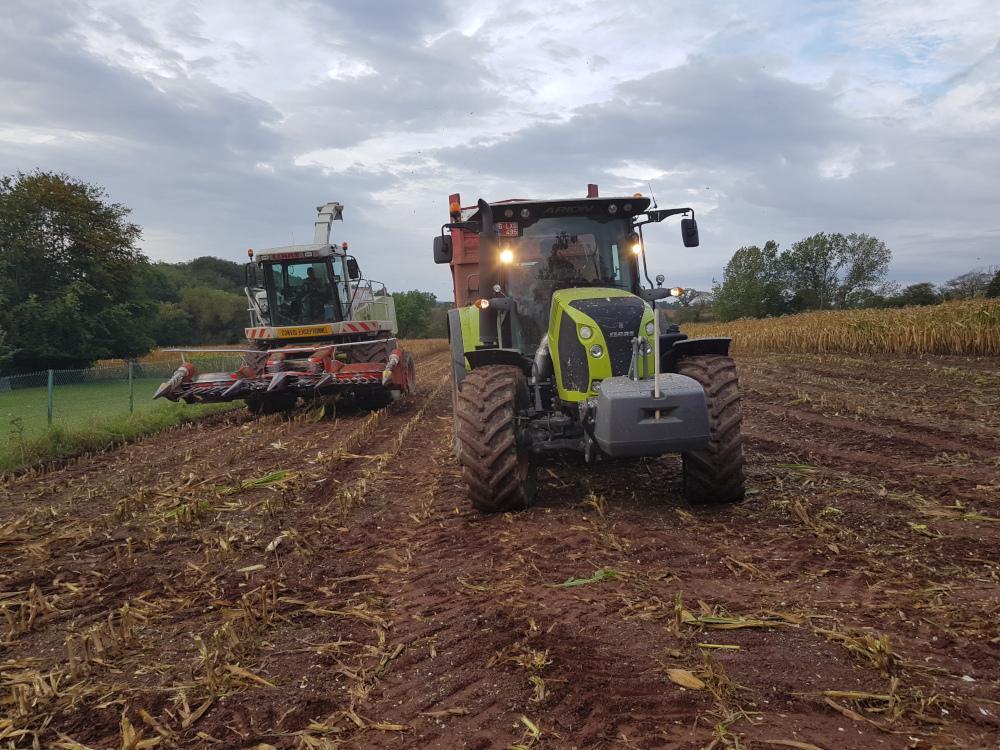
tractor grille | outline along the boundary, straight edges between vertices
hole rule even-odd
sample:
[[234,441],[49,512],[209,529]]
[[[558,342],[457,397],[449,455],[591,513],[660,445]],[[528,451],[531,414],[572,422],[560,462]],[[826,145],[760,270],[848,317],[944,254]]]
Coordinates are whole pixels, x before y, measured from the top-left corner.
[[577,335],[577,327],[571,318],[563,311],[560,323],[560,330],[558,342],[558,353],[563,387],[569,390],[587,392],[590,386],[589,365],[586,350]]
[[635,297],[612,297],[573,301],[571,306],[591,317],[600,328],[605,338],[613,376],[627,375],[632,359],[632,338],[639,334],[639,329],[646,307],[643,301]]

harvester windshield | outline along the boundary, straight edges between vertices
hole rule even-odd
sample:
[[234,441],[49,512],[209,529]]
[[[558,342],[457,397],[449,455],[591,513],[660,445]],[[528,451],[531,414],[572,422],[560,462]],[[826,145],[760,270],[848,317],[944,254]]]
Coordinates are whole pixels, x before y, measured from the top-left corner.
[[336,273],[337,268],[331,265],[329,259],[311,262],[291,261],[270,263],[265,278],[265,282],[273,323],[280,325],[304,325],[341,320],[342,274]]

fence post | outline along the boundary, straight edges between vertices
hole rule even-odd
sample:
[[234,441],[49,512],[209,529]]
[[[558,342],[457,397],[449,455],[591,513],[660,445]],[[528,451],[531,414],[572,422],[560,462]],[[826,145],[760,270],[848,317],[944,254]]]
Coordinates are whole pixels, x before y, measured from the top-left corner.
[[133,362],[129,360],[128,365],[129,400],[129,413],[132,414],[134,410],[134,387]]
[[47,385],[47,418],[48,426],[51,427],[53,422],[54,392],[54,370],[50,369],[47,372],[48,376]]

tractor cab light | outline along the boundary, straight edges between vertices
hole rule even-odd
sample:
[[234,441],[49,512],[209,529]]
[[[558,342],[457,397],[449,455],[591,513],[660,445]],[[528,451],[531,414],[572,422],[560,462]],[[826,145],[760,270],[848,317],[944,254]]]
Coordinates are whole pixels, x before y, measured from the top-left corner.
[[641,198],[643,197],[641,193],[639,192],[637,192],[633,194],[634,199],[635,198]]
[[252,248],[248,248],[247,253],[249,258],[252,259],[254,255],[254,252]]
[[632,244],[632,251],[636,256],[641,255],[642,251],[642,246],[640,242],[637,241]]
[[450,214],[461,214],[461,209],[460,204],[457,202],[452,202],[449,207]]
[[347,251],[348,249],[348,243],[347,241],[343,241],[341,245],[342,250]]
[[514,259],[514,255],[513,251],[509,248],[505,248],[500,251],[499,258],[502,264],[508,265],[512,263]]
[[675,297],[679,297],[683,295],[686,289],[679,287],[674,287],[669,290],[671,296]]
[[484,310],[488,308],[490,304],[489,300],[481,298],[482,299],[478,299],[474,302],[474,306],[480,309],[480,310]]

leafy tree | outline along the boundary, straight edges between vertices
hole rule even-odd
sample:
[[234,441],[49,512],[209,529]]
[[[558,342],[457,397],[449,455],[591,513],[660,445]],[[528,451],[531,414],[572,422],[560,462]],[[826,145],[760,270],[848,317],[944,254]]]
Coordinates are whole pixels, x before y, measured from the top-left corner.
[[0,327],[0,372],[6,366],[9,361],[12,354],[12,350],[6,343],[7,336],[6,332]]
[[907,286],[897,293],[889,297],[886,301],[889,306],[897,307],[931,305],[940,303],[942,299],[935,286],[928,281]]
[[400,336],[406,338],[426,338],[430,334],[432,313],[436,306],[436,296],[432,293],[415,290],[392,294],[395,304]]
[[193,286],[182,290],[180,308],[189,317],[194,336],[194,340],[187,343],[236,343],[243,339],[243,329],[247,322],[246,306],[245,296],[220,289],[198,286]]
[[216,343],[201,340],[195,326],[192,316],[181,304],[172,302],[163,302],[158,305],[156,317],[152,333],[158,345],[163,346],[172,346],[211,343]]
[[155,308],[133,281],[147,269],[147,260],[136,245],[142,235],[139,227],[128,221],[129,209],[121,204],[109,203],[102,188],[61,174],[38,171],[0,178],[0,298],[6,303],[0,311],[0,324],[8,333],[7,344],[12,348],[11,369],[20,370],[85,366],[100,358],[138,356],[154,345],[149,333]]
[[450,303],[437,302],[435,306],[430,312],[428,327],[425,333],[428,338],[448,338],[448,311],[451,306]]
[[852,234],[848,235],[819,233],[795,243],[790,250],[781,254],[780,263],[793,310],[806,310],[860,307],[872,302],[880,285],[884,282],[892,252],[878,239],[865,234]]
[[777,243],[768,240],[762,248],[755,246],[743,247],[736,251],[724,270],[722,282],[713,283],[714,311],[720,320],[727,321],[745,317],[763,317],[780,314],[784,311],[783,286]]
[[191,279],[187,285],[207,286],[242,295],[245,284],[245,274],[243,266],[235,262],[219,258],[207,256],[202,256],[183,264],[178,264]]
[[975,269],[945,282],[942,286],[942,291],[946,299],[952,300],[959,299],[967,299],[985,296],[992,281],[993,274],[988,269]]
[[986,290],[985,296],[989,298],[1000,298],[1000,268],[998,268]]

